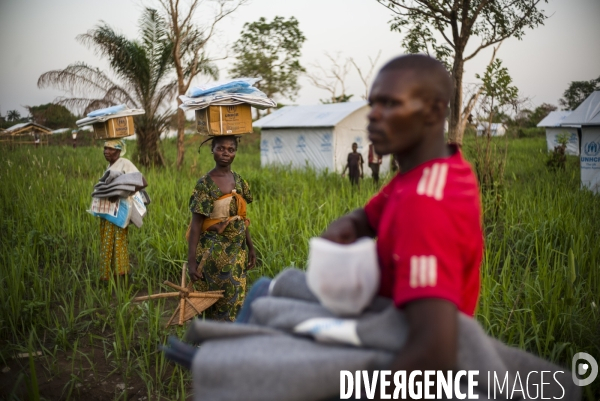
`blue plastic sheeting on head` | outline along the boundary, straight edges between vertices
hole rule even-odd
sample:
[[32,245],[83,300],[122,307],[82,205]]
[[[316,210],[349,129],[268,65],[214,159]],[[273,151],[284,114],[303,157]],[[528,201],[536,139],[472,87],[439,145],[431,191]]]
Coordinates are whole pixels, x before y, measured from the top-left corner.
[[87,117],[95,117],[114,114],[118,112],[120,112],[125,110],[128,108],[124,105],[123,104],[115,106],[114,106],[102,109],[99,109],[91,112],[87,114]]
[[216,92],[229,93],[239,93],[248,89],[251,85],[246,82],[236,81],[238,82],[233,82],[212,88],[207,89],[191,88],[189,96],[192,97],[197,97],[204,96],[212,94]]
[[209,95],[216,93],[240,93],[249,94],[259,90],[252,87],[260,79],[256,78],[237,78],[235,79],[211,83],[197,87],[193,87],[188,93],[188,97],[194,98]]

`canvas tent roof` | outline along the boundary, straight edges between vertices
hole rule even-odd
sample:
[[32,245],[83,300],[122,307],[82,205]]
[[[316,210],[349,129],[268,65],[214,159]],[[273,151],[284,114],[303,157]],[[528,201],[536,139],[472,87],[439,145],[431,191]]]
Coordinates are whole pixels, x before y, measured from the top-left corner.
[[26,122],[24,123],[20,123],[12,126],[5,130],[5,134],[15,135],[30,128],[35,128],[43,133],[47,134],[51,134],[52,130],[39,124],[32,122]]
[[594,91],[591,95],[586,98],[583,103],[568,116],[562,122],[561,126],[600,126],[600,91]]
[[552,111],[543,119],[537,124],[537,127],[544,127],[548,128],[555,127],[560,127],[564,119],[572,113],[572,111]]
[[274,128],[320,127],[331,127],[336,125],[346,117],[355,111],[365,106],[368,103],[365,101],[351,102],[329,104],[310,105],[296,106],[286,106],[268,115],[253,123],[253,126],[265,129]]

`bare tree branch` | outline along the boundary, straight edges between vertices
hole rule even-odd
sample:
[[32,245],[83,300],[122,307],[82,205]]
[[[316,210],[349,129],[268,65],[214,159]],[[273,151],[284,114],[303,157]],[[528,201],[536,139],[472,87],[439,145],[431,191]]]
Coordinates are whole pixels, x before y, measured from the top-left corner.
[[350,58],[350,61],[355,68],[365,88],[365,92],[363,96],[362,96],[364,100],[367,100],[371,83],[371,79],[375,69],[375,67],[381,55],[381,50],[379,50],[374,60],[369,55],[369,70],[363,74],[362,70],[358,66],[353,58]]
[[[346,89],[345,85],[347,76],[350,70],[350,66],[352,63],[352,59],[346,59],[342,64],[339,60],[341,54],[337,53],[335,58],[330,55],[329,53],[325,52],[325,56],[331,64],[329,68],[325,68],[318,63],[310,65],[315,69],[319,71],[319,73],[305,73],[310,82],[317,88],[325,90],[331,94],[331,102],[334,103],[337,99],[346,95]],[[338,96],[338,84],[341,88],[341,94]]]

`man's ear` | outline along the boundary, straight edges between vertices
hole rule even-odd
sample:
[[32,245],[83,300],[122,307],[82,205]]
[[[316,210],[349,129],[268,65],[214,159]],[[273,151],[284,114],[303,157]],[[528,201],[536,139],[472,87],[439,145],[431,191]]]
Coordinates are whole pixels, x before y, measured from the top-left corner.
[[447,116],[447,104],[440,99],[434,98],[427,102],[424,108],[424,119],[426,125],[436,125],[445,120]]

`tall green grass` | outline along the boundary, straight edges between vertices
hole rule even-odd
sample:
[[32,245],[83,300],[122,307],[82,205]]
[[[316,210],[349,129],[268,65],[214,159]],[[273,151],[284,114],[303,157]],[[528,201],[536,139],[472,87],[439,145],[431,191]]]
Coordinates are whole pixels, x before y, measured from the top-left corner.
[[[190,217],[187,204],[196,180],[214,166],[207,146],[198,155],[196,138],[191,140],[185,166],[179,171],[172,167],[144,170],[152,202],[142,228],[130,227],[129,250],[134,275],[128,280],[106,283],[99,281],[98,236],[99,221],[84,211],[89,207],[91,189],[106,167],[100,147],[45,147],[37,149],[26,147],[4,152],[0,167],[0,362],[13,366],[15,353],[43,350],[35,365],[25,362],[21,378],[10,391],[16,397],[25,388],[44,397],[45,386],[33,377],[42,370],[44,377],[57,377],[64,366],[57,362],[66,357],[71,363],[71,374],[62,391],[63,399],[79,399],[86,394],[86,379],[90,374],[99,381],[118,376],[126,388],[111,395],[115,399],[130,399],[129,384],[143,382],[145,395],[152,399],[185,399],[190,393],[189,374],[167,363],[157,349],[169,334],[181,335],[182,328],[163,329],[176,304],[165,301],[131,304],[136,293],[155,293],[166,290],[159,284],[166,280],[178,282],[186,251],[185,233]],[[600,360],[600,271],[600,216],[599,197],[579,189],[578,158],[570,158],[566,171],[550,172],[545,169],[545,140],[534,138],[509,141],[508,160],[499,214],[485,220],[486,252],[482,270],[482,292],[477,317],[492,336],[568,367],[573,354],[584,350]],[[256,201],[249,206],[250,229],[258,252],[259,266],[249,274],[251,281],[263,275],[272,276],[287,266],[305,267],[308,239],[322,232],[331,220],[365,203],[377,189],[368,178],[358,191],[335,174],[284,168],[261,169],[258,142],[242,143],[234,167],[250,184]],[[166,141],[163,145],[167,160],[175,160],[174,142]],[[483,198],[484,208],[490,209],[497,199]],[[597,386],[587,391],[590,400],[599,395]],[[473,154],[469,142],[464,146],[467,157]]]

